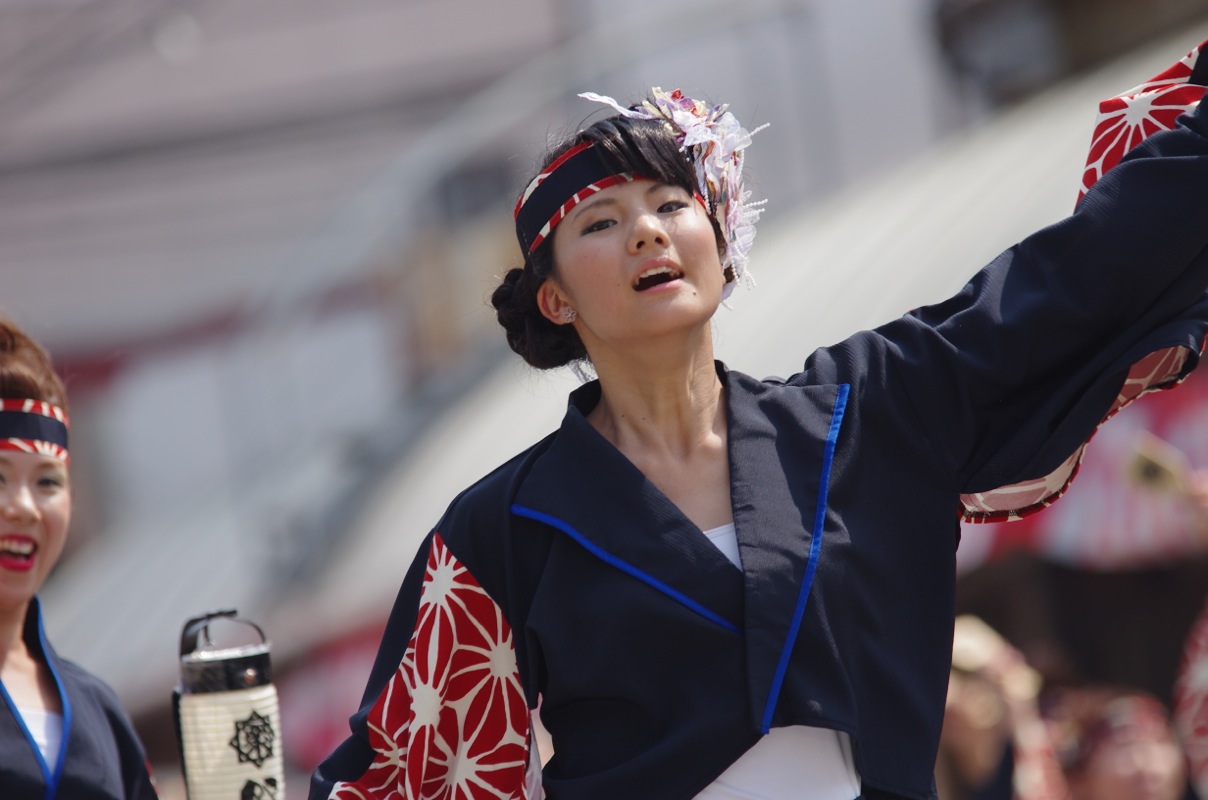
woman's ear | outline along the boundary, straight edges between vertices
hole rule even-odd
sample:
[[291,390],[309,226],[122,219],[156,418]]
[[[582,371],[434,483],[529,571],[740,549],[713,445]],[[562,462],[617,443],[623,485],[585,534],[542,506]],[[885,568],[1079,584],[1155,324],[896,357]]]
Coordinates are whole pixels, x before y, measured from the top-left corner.
[[552,279],[547,278],[537,290],[536,301],[541,314],[555,324],[564,324],[568,322],[568,312],[572,307],[568,299]]

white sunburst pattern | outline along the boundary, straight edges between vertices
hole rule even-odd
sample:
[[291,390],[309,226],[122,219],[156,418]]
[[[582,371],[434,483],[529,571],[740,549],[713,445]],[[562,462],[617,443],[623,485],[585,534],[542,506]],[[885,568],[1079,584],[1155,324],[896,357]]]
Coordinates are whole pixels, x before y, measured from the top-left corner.
[[68,451],[64,448],[57,444],[40,440],[34,440],[14,438],[0,440],[0,449],[4,449],[29,453],[45,455],[65,461],[68,461]]
[[1202,44],[1164,72],[1120,95],[1101,102],[1086,166],[1079,198],[1129,151],[1148,136],[1158,131],[1172,128],[1178,116],[1194,108],[1203,96],[1204,87],[1188,83],[1202,49]]
[[62,408],[52,403],[26,398],[9,398],[0,400],[0,411],[12,411],[36,414],[52,418],[57,420],[65,425],[69,425],[68,415]]
[[523,800],[529,792],[526,786],[530,745],[529,713],[518,674],[511,630],[500,609],[436,534],[431,547],[415,628],[399,668],[369,714],[370,743],[377,755],[367,772],[356,782],[336,784],[330,796],[334,800]]
[[[53,419],[69,427],[70,423],[67,413],[60,407],[52,403],[25,398],[12,399],[0,399],[0,411],[33,414]],[[69,458],[67,449],[56,443],[41,440],[10,437],[0,439],[0,450],[7,450],[46,455],[67,462]]]

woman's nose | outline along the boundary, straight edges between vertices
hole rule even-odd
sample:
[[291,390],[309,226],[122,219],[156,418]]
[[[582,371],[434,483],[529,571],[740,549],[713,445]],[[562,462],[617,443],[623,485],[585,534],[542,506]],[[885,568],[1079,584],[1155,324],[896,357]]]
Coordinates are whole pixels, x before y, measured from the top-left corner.
[[0,514],[4,519],[16,522],[23,522],[37,519],[38,511],[31,492],[28,487],[21,485],[11,485],[0,489]]
[[651,213],[642,213],[634,221],[630,236],[630,247],[632,251],[637,252],[642,250],[651,245],[656,245],[664,247],[669,244],[669,237],[657,214]]

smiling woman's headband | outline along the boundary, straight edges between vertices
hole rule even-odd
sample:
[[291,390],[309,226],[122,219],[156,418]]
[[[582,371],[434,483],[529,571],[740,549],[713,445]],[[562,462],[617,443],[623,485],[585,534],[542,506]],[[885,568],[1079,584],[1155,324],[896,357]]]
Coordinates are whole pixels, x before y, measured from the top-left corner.
[[29,399],[0,399],[0,449],[47,455],[68,462],[68,435],[69,421],[66,412],[61,408],[51,403]]
[[[611,98],[588,92],[578,95],[586,99],[607,104],[626,118],[663,121],[673,133],[681,149],[691,153],[699,192],[710,215],[720,225],[725,244],[726,297],[739,278],[753,284],[747,269],[748,255],[755,236],[755,224],[762,212],[762,202],[753,203],[743,185],[743,152],[755,132],[744,129],[725,105],[711,106],[685,96],[678,90],[668,93],[656,87],[651,90],[650,98],[637,108],[624,108]],[[567,150],[531,181],[516,203],[514,214],[519,244],[526,255],[534,251],[576,205],[606,187],[636,179],[632,173],[616,173],[608,167],[590,142],[583,142]]]

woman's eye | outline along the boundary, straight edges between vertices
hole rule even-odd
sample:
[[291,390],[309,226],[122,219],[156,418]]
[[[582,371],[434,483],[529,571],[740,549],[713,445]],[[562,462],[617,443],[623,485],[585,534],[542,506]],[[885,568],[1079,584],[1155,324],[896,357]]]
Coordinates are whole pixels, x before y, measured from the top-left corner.
[[584,235],[605,229],[612,226],[614,224],[612,220],[608,219],[603,219],[591,223],[584,227],[581,233]]
[[678,200],[665,201],[658,209],[660,213],[669,213],[687,208],[688,203],[682,200]]
[[39,486],[45,488],[63,488],[66,484],[66,480],[60,476],[51,475],[49,476],[44,476],[39,479]]

